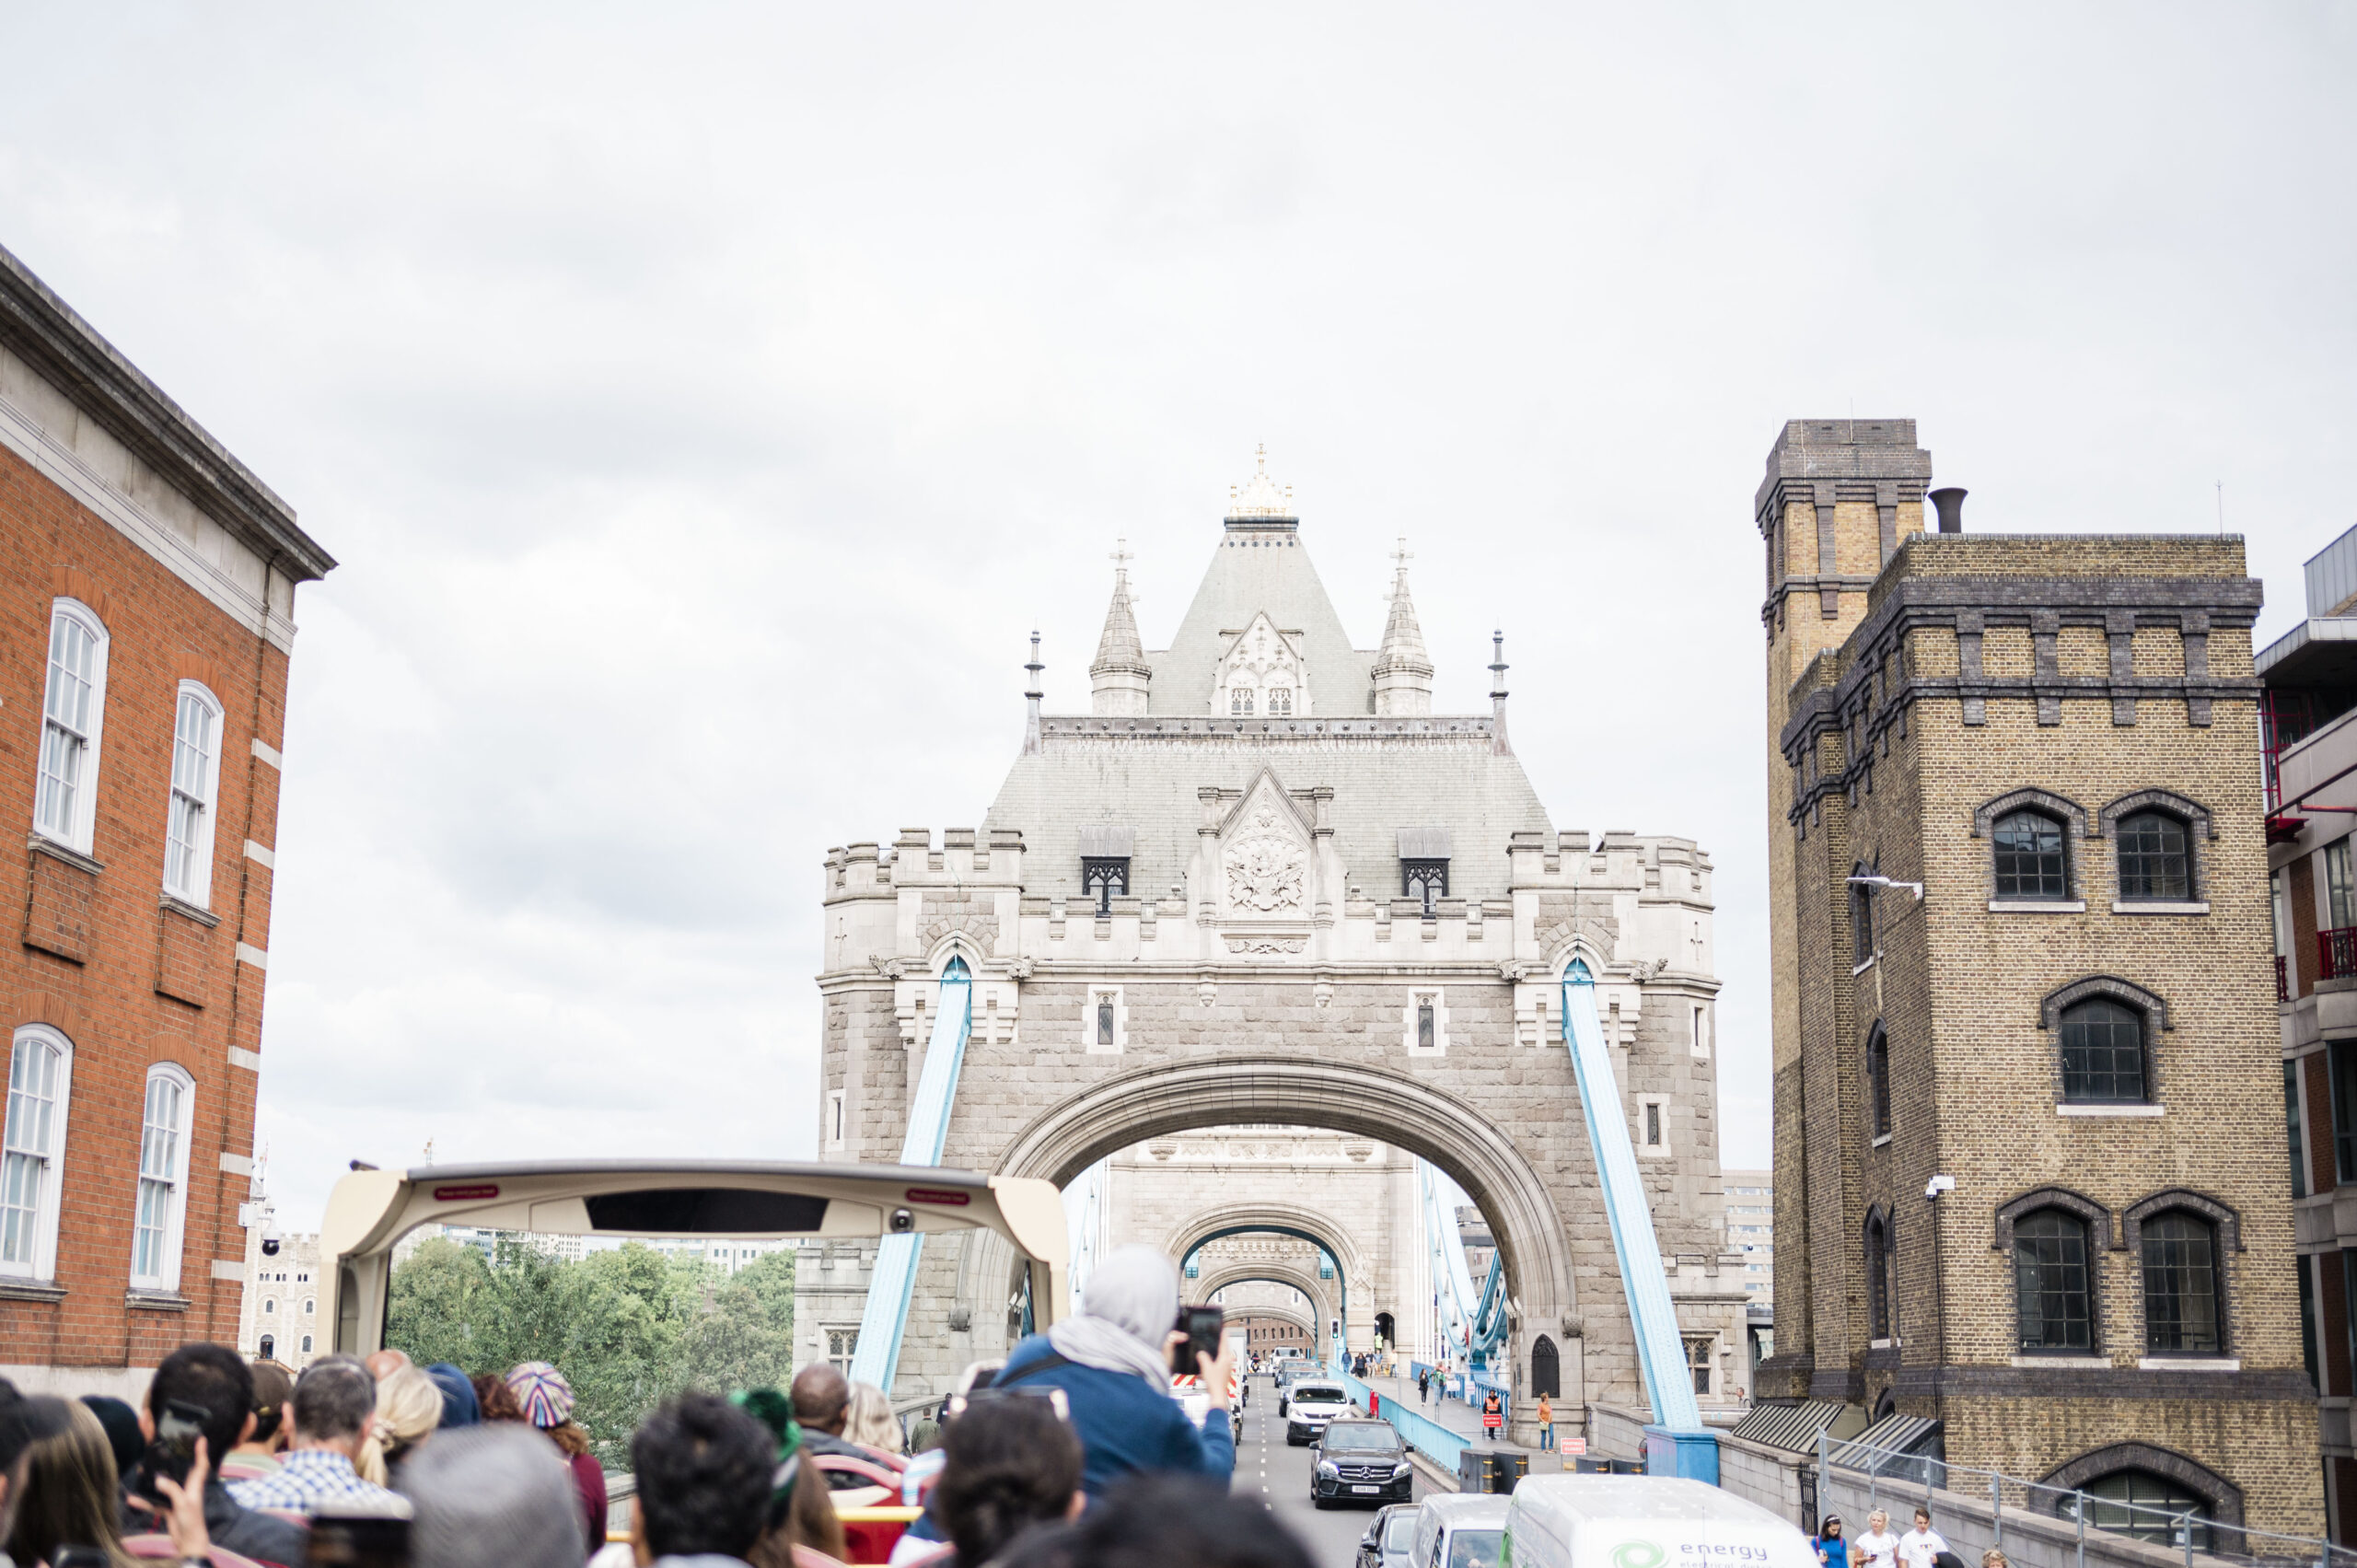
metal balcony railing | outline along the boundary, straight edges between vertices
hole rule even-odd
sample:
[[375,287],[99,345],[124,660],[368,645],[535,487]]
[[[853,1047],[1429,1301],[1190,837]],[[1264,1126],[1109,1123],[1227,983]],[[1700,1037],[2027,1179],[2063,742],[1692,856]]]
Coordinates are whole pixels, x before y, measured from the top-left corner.
[[2320,979],[2331,979],[2357,975],[2357,927],[2344,927],[2318,931],[2317,937]]
[[2287,960],[2279,955],[2274,961],[2277,999],[2279,1003],[2288,1002],[2291,998],[2288,987]]

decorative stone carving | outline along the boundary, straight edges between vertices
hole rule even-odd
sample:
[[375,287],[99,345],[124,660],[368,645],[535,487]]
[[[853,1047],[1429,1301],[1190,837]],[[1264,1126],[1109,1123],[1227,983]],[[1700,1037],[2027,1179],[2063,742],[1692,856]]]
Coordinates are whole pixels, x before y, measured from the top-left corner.
[[1224,937],[1230,953],[1248,954],[1298,954],[1306,950],[1306,936],[1283,936],[1252,934],[1229,933]]
[[1226,894],[1230,908],[1239,912],[1262,915],[1301,912],[1304,907],[1307,861],[1306,848],[1282,821],[1274,805],[1263,802],[1245,819],[1240,831],[1224,846],[1223,856]]

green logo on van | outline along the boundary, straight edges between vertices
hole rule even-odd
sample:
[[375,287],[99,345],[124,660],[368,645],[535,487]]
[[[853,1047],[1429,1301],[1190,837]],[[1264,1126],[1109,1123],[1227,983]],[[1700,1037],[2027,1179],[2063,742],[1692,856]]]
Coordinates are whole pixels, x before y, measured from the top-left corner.
[[1666,1556],[1664,1549],[1655,1542],[1643,1539],[1633,1539],[1622,1543],[1614,1548],[1611,1555],[1614,1568],[1659,1568]]

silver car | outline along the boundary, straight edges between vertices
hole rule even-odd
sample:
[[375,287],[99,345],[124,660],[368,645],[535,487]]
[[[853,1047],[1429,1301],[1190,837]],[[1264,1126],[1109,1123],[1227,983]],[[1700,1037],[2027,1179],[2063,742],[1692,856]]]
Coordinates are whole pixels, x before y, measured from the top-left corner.
[[1289,1446],[1302,1446],[1315,1441],[1329,1421],[1355,1413],[1349,1394],[1340,1383],[1320,1379],[1305,1379],[1294,1385],[1287,1396],[1287,1439]]
[[1419,1508],[1413,1504],[1387,1504],[1378,1511],[1360,1542],[1354,1568],[1410,1568]]

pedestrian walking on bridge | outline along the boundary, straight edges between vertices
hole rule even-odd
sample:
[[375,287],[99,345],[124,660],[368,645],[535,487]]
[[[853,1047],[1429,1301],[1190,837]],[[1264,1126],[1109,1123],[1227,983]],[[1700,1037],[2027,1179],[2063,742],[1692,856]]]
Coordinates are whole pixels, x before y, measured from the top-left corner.
[[1554,1449],[1554,1435],[1552,1432],[1553,1414],[1549,1396],[1543,1393],[1538,1398],[1536,1414],[1539,1428],[1540,1441],[1540,1450],[1545,1451]]
[[1417,1377],[1419,1392],[1420,1405],[1430,1403],[1430,1388],[1431,1376],[1429,1371],[1420,1371]]
[[1481,1420],[1485,1434],[1494,1440],[1500,1433],[1503,1425],[1503,1403],[1497,1389],[1492,1388],[1485,1393],[1481,1406]]

